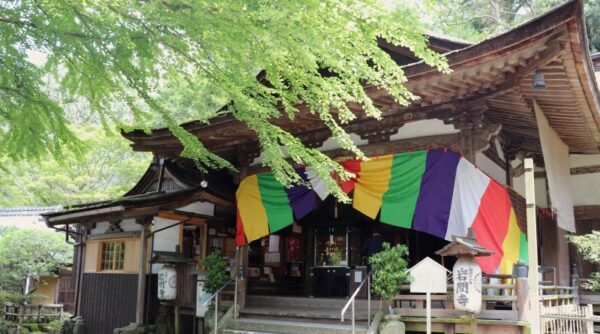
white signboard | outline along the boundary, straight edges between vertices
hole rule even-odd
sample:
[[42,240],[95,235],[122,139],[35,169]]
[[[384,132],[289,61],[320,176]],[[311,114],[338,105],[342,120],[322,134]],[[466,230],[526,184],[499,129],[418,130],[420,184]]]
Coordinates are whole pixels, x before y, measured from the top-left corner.
[[473,257],[460,257],[455,264],[453,268],[454,303],[455,309],[472,313],[479,313],[482,305],[482,274],[480,266],[478,265]]
[[410,293],[447,293],[447,280],[446,269],[431,258],[427,257],[411,268],[409,269],[412,279],[410,286]]
[[426,293],[426,309],[427,321],[426,325],[427,333],[431,334],[431,293],[447,293],[447,280],[446,269],[435,261],[428,257],[409,269],[411,276],[410,293]]
[[204,317],[210,303],[208,303],[209,297],[210,299],[210,294],[205,291],[204,290],[204,281],[199,280],[197,281],[196,298],[196,317]]

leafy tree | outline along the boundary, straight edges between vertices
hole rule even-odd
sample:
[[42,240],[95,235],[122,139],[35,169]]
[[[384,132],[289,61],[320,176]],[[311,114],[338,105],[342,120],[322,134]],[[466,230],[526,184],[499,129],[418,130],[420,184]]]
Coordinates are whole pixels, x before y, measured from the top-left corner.
[[[405,80],[403,72],[388,55],[378,47],[377,38],[383,38],[394,44],[406,46],[427,63],[441,70],[448,70],[442,57],[427,48],[419,17],[408,1],[392,10],[383,6],[378,0],[344,1],[340,0],[276,1],[148,1],[120,0],[84,2],[65,0],[24,0],[0,5],[0,133],[0,153],[15,159],[40,156],[49,151],[60,158],[66,148],[78,151],[77,135],[68,128],[64,108],[69,103],[81,104],[109,129],[113,124],[125,129],[146,128],[159,122],[166,125],[183,144],[182,156],[196,161],[199,168],[232,168],[231,164],[209,151],[192,135],[179,126],[178,111],[167,101],[160,99],[161,92],[171,85],[180,87],[194,110],[193,118],[203,121],[227,112],[256,132],[264,155],[264,164],[272,168],[280,181],[287,185],[302,181],[285,158],[284,149],[295,162],[314,166],[320,176],[328,176],[332,168],[347,176],[339,165],[315,149],[306,148],[297,138],[272,123],[277,118],[295,118],[301,104],[322,120],[342,147],[363,156],[340,126],[356,117],[347,104],[355,101],[371,118],[382,116],[365,93],[364,84],[384,88],[402,105],[415,98],[402,85]],[[205,99],[229,101],[227,110],[196,107],[207,105]],[[56,83],[58,93],[48,89],[49,83]],[[337,189],[333,179],[326,177],[331,189]],[[336,195],[345,198],[339,189]]]
[[51,205],[71,205],[117,198],[121,196],[134,185],[147,168],[150,161],[150,154],[132,152],[124,139],[119,137],[107,135],[100,129],[90,126],[77,126],[75,132],[87,149],[83,150],[79,158],[74,152],[68,151],[63,153],[61,160],[13,161],[7,158],[0,158],[1,164],[4,172],[0,174],[0,206]]
[[50,273],[56,270],[60,265],[72,263],[73,247],[65,242],[62,235],[54,232],[44,230],[24,229],[13,229],[8,231],[0,236],[0,290],[11,291],[20,291],[22,288],[22,283],[28,276],[35,280],[41,275]]
[[371,266],[373,281],[371,284],[372,290],[385,301],[389,301],[398,294],[401,285],[410,282],[410,274],[407,267],[408,248],[404,245],[399,244],[392,247],[387,242],[383,244],[383,251],[373,255],[368,259]]
[[[427,7],[432,18],[432,29],[454,37],[460,38],[475,42],[506,31],[565,2],[561,0],[448,0],[436,2],[434,6]],[[600,51],[600,3],[596,0],[585,0],[585,15],[587,35],[591,51]]]
[[[569,236],[568,240],[574,244],[579,252],[582,254],[584,259],[593,263],[600,263],[600,231],[593,231],[589,234],[577,236]],[[595,271],[591,276],[588,282],[584,283],[583,286],[585,288],[594,291],[600,290],[600,273]]]

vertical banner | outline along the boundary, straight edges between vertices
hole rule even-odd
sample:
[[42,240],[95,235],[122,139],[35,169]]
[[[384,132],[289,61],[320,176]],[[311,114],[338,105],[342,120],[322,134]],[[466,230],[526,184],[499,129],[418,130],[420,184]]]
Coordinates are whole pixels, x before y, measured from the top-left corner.
[[556,132],[550,125],[543,112],[534,99],[534,107],[542,149],[544,162],[547,178],[552,211],[556,213],[558,226],[567,231],[575,232],[575,223],[571,183],[569,153],[569,149]]
[[204,280],[198,280],[197,282],[196,295],[196,317],[204,317],[205,314],[208,309],[209,303],[208,303],[210,296],[210,294],[205,291],[204,288]]

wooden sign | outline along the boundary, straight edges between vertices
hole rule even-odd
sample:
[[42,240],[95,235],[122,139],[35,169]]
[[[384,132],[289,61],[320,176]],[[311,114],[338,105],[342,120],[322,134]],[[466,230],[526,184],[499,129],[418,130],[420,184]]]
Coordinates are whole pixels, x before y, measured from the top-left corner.
[[431,258],[427,257],[411,268],[409,269],[412,279],[410,286],[410,293],[447,293],[447,273],[446,269]]
[[426,293],[427,334],[431,334],[431,293],[447,293],[447,273],[446,269],[435,261],[428,257],[427,257],[409,269],[411,276],[410,293]]

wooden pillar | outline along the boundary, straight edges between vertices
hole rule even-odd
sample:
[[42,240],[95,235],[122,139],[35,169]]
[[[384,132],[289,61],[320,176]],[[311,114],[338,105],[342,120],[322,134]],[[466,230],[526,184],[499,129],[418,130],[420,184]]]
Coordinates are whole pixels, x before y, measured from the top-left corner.
[[[240,309],[244,307],[246,301],[247,283],[248,261],[248,245],[237,247],[236,258],[238,262],[237,266],[242,269],[241,272],[241,277],[238,277],[237,288],[237,292],[236,299]],[[240,167],[240,171],[238,177],[238,181],[240,181],[247,176],[248,172],[248,166]],[[247,153],[243,152],[245,154],[240,154],[241,158],[239,160],[244,162],[244,165],[247,165],[250,159],[247,157]],[[238,272],[236,275],[240,273]]]
[[540,322],[539,288],[538,285],[538,257],[537,252],[538,248],[537,235],[537,222],[535,198],[534,169],[533,161],[530,157],[524,160],[525,172],[525,188],[527,211],[527,230],[529,266],[528,274],[530,322],[530,334],[540,334],[541,329]]
[[529,321],[530,317],[529,302],[529,294],[528,277],[519,277],[515,279],[516,292],[517,296],[517,303],[518,321]]
[[473,163],[475,163],[475,153],[473,147],[473,124],[471,121],[470,117],[467,113],[463,113],[459,122],[458,127],[460,129],[459,138],[460,151],[463,156],[468,160]]
[[148,249],[146,240],[149,233],[149,225],[152,217],[144,217],[135,220],[141,225],[140,242],[140,250],[138,274],[137,294],[136,307],[136,323],[139,325],[143,325],[144,319],[145,294],[146,278],[146,264],[148,261]]
[[555,251],[557,252],[557,263],[556,268],[557,284],[564,286],[569,286],[571,283],[570,275],[569,254],[568,242],[566,238],[566,231],[558,226],[556,228],[556,235],[557,247]]
[[506,163],[505,165],[506,173],[506,182],[507,186],[512,187],[513,185],[513,169],[511,161],[515,160],[518,153],[522,145],[521,141],[516,139],[511,139],[510,142],[504,144],[503,151]]
[[484,113],[487,108],[486,104],[466,104],[462,107],[465,111],[456,119],[455,128],[460,130],[459,137],[460,152],[467,160],[476,165],[476,156],[477,152],[481,152],[489,148],[491,139],[500,132],[501,128],[500,124],[491,123],[484,120]]
[[81,289],[83,281],[84,276],[85,258],[88,229],[80,224],[78,230],[81,234],[79,237],[78,263],[77,268],[75,280],[75,301],[74,299],[75,307],[75,315],[81,316]]
[[581,304],[580,303],[580,279],[578,273],[573,273],[571,276],[571,285],[573,289],[574,298],[573,303],[577,305]]
[[241,308],[245,306],[246,299],[247,285],[248,258],[248,245],[245,245],[238,248],[239,255],[238,257],[242,271],[243,276],[238,279],[238,291],[237,300],[238,304]]

